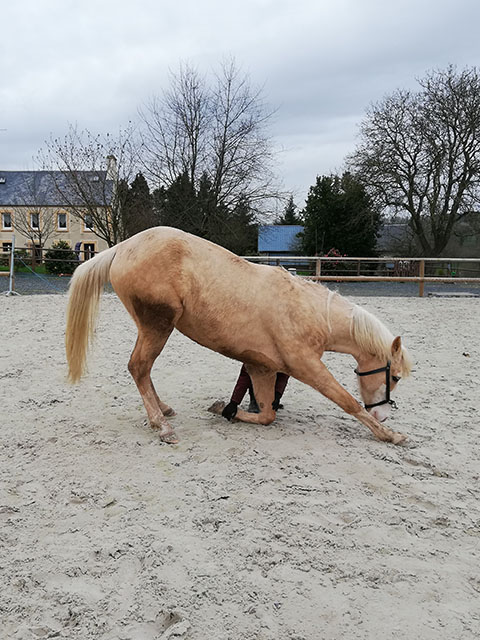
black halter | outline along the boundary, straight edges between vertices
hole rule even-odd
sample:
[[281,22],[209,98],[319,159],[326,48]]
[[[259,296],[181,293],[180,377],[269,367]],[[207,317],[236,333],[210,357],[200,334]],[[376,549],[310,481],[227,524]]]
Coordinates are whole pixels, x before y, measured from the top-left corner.
[[357,376],[366,376],[384,372],[386,373],[386,396],[385,400],[370,404],[364,404],[366,410],[368,409],[386,404],[390,404],[394,410],[398,408],[394,400],[390,399],[390,361],[387,361],[387,366],[376,369],[364,372],[360,372],[355,368],[355,372]]

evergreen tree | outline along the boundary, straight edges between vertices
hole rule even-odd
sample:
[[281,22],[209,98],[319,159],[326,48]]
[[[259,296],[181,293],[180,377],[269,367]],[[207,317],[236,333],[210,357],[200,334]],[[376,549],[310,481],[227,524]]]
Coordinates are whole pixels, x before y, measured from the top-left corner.
[[296,213],[297,206],[294,203],[293,196],[291,195],[287,204],[285,208],[284,213],[278,220],[275,224],[282,225],[298,225],[303,223],[300,218]]
[[198,224],[195,220],[197,207],[197,202],[195,190],[186,171],[177,177],[168,188],[161,187],[155,191],[153,195],[155,214],[159,224],[162,225],[175,227],[191,233],[197,233],[198,229]]
[[223,237],[219,243],[223,246],[239,255],[251,255],[257,253],[258,237],[258,226],[256,222],[256,217],[247,199],[239,201],[234,209],[225,220]]
[[192,216],[194,220],[196,219],[197,234],[218,243],[217,237],[219,230],[222,225],[222,221],[221,209],[223,208],[217,205],[212,183],[205,171],[200,178],[197,196],[197,205],[196,216]]
[[184,172],[174,181],[170,187],[157,189],[153,194],[154,206],[158,224],[175,227],[207,239],[229,249],[238,254],[251,254],[256,251],[257,241],[257,233],[256,216],[247,199],[240,200],[234,207],[230,208],[223,204],[217,203],[212,183],[207,174],[203,174],[199,182],[198,192],[193,186],[188,175]]
[[373,204],[361,183],[351,173],[344,173],[341,177],[334,175],[317,177],[316,184],[310,188],[303,213],[304,229],[302,238],[303,250],[308,255],[323,255],[333,248],[345,255],[370,256],[375,255],[376,240],[381,221],[380,214]]
[[46,271],[50,274],[56,275],[63,274],[72,274],[79,262],[77,255],[66,241],[60,240],[53,244],[51,248],[45,253],[45,263]]
[[[150,227],[155,226],[156,222],[154,214],[153,203],[153,199],[147,182],[142,173],[138,173],[125,194],[122,212],[123,221],[127,237],[135,234]],[[125,189],[125,184],[121,184],[118,189]]]

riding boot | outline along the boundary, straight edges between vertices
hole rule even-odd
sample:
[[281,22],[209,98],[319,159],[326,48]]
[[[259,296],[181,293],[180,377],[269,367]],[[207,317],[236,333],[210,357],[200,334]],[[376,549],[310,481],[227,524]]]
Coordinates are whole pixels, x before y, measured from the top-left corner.
[[235,416],[237,412],[238,407],[238,403],[234,401],[230,401],[230,403],[226,405],[222,411],[222,416],[228,420],[232,420]]
[[248,412],[253,413],[259,413],[259,408],[252,390],[249,390],[250,396],[250,400],[248,410]]
[[272,403],[272,408],[276,411],[280,410],[278,409],[283,409],[284,405],[280,403],[281,395],[279,392],[275,391],[275,397],[273,402]]

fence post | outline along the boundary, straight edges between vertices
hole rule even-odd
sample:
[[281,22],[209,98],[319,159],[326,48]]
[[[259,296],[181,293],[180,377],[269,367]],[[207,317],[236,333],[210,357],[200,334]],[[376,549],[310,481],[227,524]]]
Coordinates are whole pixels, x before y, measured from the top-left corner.
[[14,255],[14,245],[12,242],[12,249],[10,257],[10,269],[9,288],[9,292],[14,292],[15,290],[15,277],[14,264],[15,260]]
[[14,263],[15,259],[14,255],[15,251],[15,237],[16,236],[12,235],[12,243],[10,255],[10,259],[9,282],[9,290],[3,293],[7,296],[21,295],[15,291],[14,286],[15,279],[14,274]]
[[321,274],[321,259],[317,257],[316,260],[316,271],[315,275],[318,276],[322,275]]
[[425,267],[425,261],[420,259],[419,274],[420,279],[419,284],[419,297],[423,297],[424,295],[424,287]]

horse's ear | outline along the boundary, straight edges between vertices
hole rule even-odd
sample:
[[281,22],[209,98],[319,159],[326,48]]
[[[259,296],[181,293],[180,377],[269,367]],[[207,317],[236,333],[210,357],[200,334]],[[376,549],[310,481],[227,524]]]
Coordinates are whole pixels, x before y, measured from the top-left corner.
[[398,336],[393,340],[392,344],[391,349],[392,356],[396,356],[400,355],[402,348],[401,338],[402,337]]

